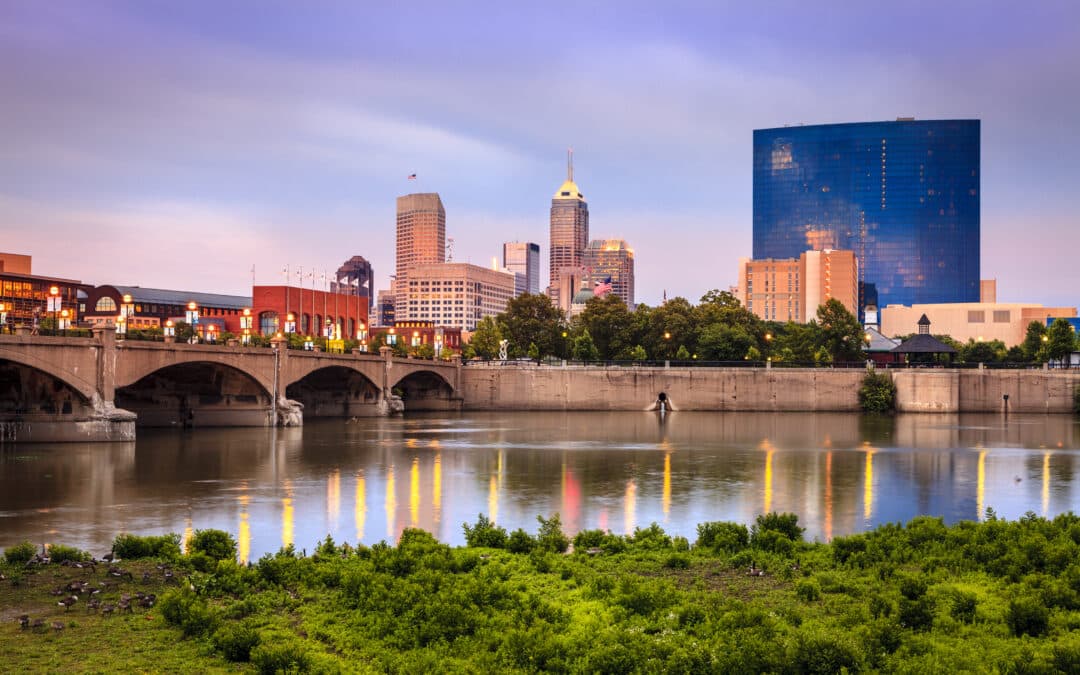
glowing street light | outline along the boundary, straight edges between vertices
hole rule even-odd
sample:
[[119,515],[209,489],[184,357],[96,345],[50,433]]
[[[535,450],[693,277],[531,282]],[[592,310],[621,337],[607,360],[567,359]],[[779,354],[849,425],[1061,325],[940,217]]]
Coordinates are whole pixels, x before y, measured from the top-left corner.
[[291,334],[296,332],[296,318],[294,313],[290,312],[287,315],[284,330],[285,334]]
[[0,302],[0,333],[2,333],[6,327],[7,319],[7,306],[4,302]]
[[69,326],[70,322],[70,309],[65,308],[60,311],[60,317],[59,330],[66,331]]
[[119,314],[117,318],[116,327],[116,334],[121,337],[125,337],[127,329],[126,318],[123,314]]
[[58,328],[58,316],[61,306],[59,295],[60,289],[55,284],[49,288],[48,306],[47,311],[53,313],[53,327]]
[[364,322],[359,322],[357,325],[357,330],[356,339],[359,341],[364,341],[367,336],[366,326]]
[[242,311],[242,315],[240,319],[240,328],[243,330],[250,330],[252,327],[253,316],[252,318],[251,308],[244,308]]
[[175,323],[170,319],[165,322],[163,330],[163,336],[167,338],[175,338]]
[[213,324],[207,325],[207,342],[211,344],[216,344],[216,331],[217,327]]
[[199,320],[199,315],[197,303],[194,301],[190,301],[187,306],[186,317],[186,321],[192,329],[192,334],[189,340],[190,345],[198,342],[197,332],[197,328]]

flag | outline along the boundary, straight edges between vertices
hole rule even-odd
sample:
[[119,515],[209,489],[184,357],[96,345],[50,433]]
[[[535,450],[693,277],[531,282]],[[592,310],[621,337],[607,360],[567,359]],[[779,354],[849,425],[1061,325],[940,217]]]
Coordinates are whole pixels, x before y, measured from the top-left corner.
[[595,297],[602,297],[612,291],[611,277],[608,277],[605,281],[601,282],[599,281],[595,283],[593,291]]
[[411,173],[413,174],[408,175],[407,179],[410,180],[416,180],[417,178],[417,174],[415,173]]

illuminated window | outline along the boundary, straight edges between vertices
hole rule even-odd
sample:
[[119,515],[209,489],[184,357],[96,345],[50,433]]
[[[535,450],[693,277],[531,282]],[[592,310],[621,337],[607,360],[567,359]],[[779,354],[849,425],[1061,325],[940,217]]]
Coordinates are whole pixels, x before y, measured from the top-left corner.
[[110,297],[102,297],[97,302],[95,306],[95,312],[113,312],[117,311],[117,306],[115,301]]

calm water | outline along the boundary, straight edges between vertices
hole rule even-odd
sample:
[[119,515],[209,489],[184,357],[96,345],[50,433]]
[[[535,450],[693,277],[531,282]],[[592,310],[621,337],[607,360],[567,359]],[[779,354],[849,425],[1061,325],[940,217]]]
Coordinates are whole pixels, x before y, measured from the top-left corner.
[[728,414],[679,412],[661,419],[654,413],[502,413],[315,422],[298,429],[140,430],[137,443],[0,446],[0,548],[25,539],[73,544],[102,555],[117,532],[158,533],[214,527],[236,534],[245,560],[291,543],[309,550],[329,532],[337,541],[394,541],[405,527],[421,527],[454,544],[463,542],[462,523],[484,512],[506,527],[536,530],[536,514],[561,513],[566,531],[598,527],[622,534],[655,521],[669,532],[694,538],[696,523],[711,520],[751,522],[756,514],[772,510],[796,512],[811,538],[826,539],[923,514],[942,515],[949,521],[978,518],[988,506],[1010,519],[1029,511],[1048,516],[1080,508],[1075,468],[1080,451],[1080,425],[1068,416],[900,416],[894,419],[873,419],[851,414]]

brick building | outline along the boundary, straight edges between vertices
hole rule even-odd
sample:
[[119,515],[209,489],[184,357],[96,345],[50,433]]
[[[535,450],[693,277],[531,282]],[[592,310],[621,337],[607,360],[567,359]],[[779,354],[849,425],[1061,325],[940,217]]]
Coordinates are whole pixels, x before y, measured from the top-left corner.
[[254,328],[258,334],[271,335],[277,332],[293,332],[308,335],[326,336],[328,321],[330,326],[338,325],[337,335],[342,339],[363,339],[369,329],[367,298],[356,294],[336,293],[290,286],[253,286],[252,313],[255,319]]

